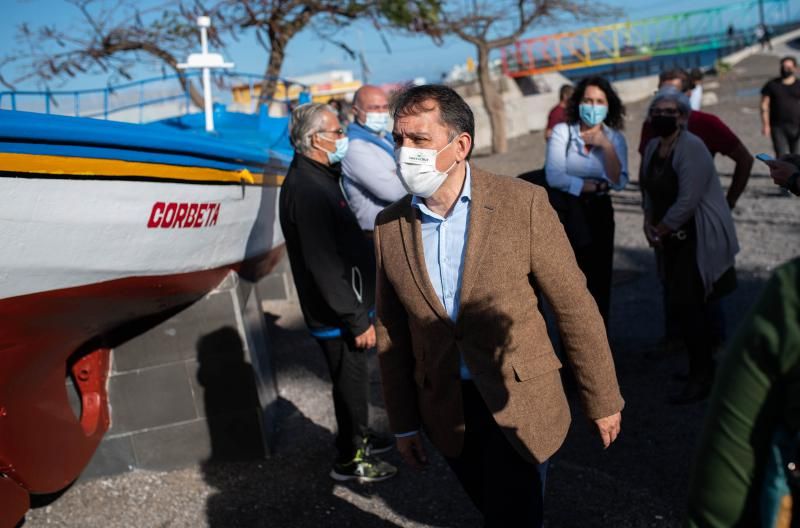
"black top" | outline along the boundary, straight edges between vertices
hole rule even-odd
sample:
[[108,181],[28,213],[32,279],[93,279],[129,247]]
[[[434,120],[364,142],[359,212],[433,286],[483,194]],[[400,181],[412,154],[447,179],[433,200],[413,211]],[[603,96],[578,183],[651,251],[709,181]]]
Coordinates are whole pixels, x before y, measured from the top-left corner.
[[293,275],[305,320],[314,335],[318,337],[336,337],[337,329],[356,337],[366,331],[371,323],[369,313],[374,303],[375,263],[372,244],[360,228],[356,218],[350,209],[340,188],[341,168],[339,163],[328,167],[297,152],[290,166],[280,194],[280,219]]
[[673,166],[672,152],[666,157],[661,157],[657,149],[654,153],[647,168],[643,171],[641,184],[642,188],[649,198],[651,203],[652,218],[649,220],[654,224],[658,224],[677,199],[679,188],[678,178]]
[[800,125],[800,81],[796,79],[792,85],[785,85],[780,78],[775,78],[766,83],[762,89],[761,94],[770,98],[770,124],[775,125],[792,124],[797,126]]

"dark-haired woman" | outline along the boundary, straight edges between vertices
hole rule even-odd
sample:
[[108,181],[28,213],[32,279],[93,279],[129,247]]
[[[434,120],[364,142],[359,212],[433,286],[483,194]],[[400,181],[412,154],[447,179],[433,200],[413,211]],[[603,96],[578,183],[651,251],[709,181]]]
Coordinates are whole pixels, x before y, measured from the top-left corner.
[[572,206],[578,210],[568,215],[567,234],[581,233],[581,236],[569,236],[579,265],[586,277],[589,288],[608,327],[615,226],[613,209],[608,190],[622,190],[628,182],[627,147],[622,131],[625,109],[609,82],[601,77],[590,77],[579,83],[568,103],[566,111],[567,121],[555,126],[548,144],[545,170],[548,186],[578,198],[578,203]]

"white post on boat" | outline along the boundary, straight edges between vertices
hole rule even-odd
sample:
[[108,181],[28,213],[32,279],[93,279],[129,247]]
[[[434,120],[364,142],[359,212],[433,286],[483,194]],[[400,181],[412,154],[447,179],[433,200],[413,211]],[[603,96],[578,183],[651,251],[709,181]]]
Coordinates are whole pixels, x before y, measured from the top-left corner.
[[199,16],[197,21],[201,34],[201,53],[194,53],[189,55],[186,63],[179,63],[177,68],[184,69],[202,69],[202,75],[206,131],[210,132],[214,130],[213,111],[213,101],[211,91],[211,69],[216,69],[233,68],[235,63],[225,62],[220,54],[212,53],[208,53],[208,40],[207,29],[211,24],[210,17],[206,16]]

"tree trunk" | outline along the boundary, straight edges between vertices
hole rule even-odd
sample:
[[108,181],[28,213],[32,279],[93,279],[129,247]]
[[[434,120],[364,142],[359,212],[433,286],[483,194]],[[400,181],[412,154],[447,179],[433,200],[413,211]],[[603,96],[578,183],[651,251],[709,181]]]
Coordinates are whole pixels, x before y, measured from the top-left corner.
[[[271,45],[268,64],[266,69],[264,78],[261,83],[258,104],[259,107],[269,102],[274,96],[278,83],[277,79],[280,74],[285,56],[285,48],[287,41],[283,39],[271,39],[270,45]],[[288,88],[286,95],[288,99]]]
[[501,95],[492,81],[490,76],[489,55],[490,50],[488,46],[476,45],[478,53],[478,62],[477,67],[478,79],[481,89],[482,100],[488,116],[491,130],[492,148],[492,153],[505,153],[508,149],[506,130],[506,112],[504,103]]

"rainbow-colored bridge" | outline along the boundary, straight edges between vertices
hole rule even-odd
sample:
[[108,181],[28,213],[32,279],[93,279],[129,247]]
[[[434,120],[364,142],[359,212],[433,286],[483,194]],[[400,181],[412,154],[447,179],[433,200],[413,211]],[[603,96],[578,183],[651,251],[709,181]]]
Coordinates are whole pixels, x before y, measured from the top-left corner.
[[[568,70],[645,60],[653,57],[714,50],[735,49],[755,42],[755,27],[759,18],[759,0],[749,0],[717,7],[606,25],[519,40],[501,51],[503,72],[510,77],[521,77],[554,71]],[[792,20],[789,0],[763,0],[764,20],[774,35],[798,24]]]

